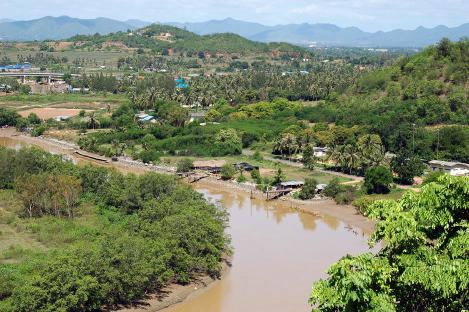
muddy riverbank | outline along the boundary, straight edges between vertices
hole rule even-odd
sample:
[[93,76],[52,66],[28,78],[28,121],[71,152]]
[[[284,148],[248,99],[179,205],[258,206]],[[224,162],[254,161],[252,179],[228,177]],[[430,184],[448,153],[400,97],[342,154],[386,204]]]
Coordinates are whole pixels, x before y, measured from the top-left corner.
[[[331,200],[322,200],[300,201],[289,198],[266,202],[262,193],[252,188],[252,186],[218,180],[214,177],[210,177],[193,184],[194,189],[203,194],[207,199],[223,206],[230,214],[230,226],[227,233],[232,237],[234,252],[231,268],[225,267],[223,278],[217,281],[203,276],[196,282],[187,286],[171,285],[165,290],[164,296],[147,298],[140,306],[122,309],[125,311],[158,311],[183,312],[276,311],[308,311],[307,299],[312,282],[324,277],[328,266],[346,254],[356,254],[368,251],[367,236],[373,229],[374,223],[357,213],[353,206],[338,206]],[[147,171],[174,174],[174,168],[163,166],[149,166],[127,159],[106,163],[96,161],[75,154],[76,145],[45,138],[34,138],[18,134],[14,129],[0,129],[0,144],[15,148],[24,145],[33,145],[41,147],[51,152],[70,156],[76,163],[89,162],[104,166],[114,167],[124,172],[142,173]]]

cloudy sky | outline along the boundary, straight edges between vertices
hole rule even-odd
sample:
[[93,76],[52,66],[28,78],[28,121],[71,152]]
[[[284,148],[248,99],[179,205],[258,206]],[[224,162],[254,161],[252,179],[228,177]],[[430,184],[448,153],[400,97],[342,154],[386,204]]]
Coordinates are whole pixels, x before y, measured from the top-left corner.
[[398,28],[411,29],[420,26],[432,27],[440,24],[454,26],[469,22],[469,0],[285,0],[161,0],[74,0],[70,1],[56,0],[0,0],[0,19],[7,18],[19,20],[24,19],[33,19],[48,15],[56,16],[65,15],[82,18],[92,18],[101,16],[123,20],[128,19],[140,19],[153,22],[186,21],[205,21],[211,19],[221,19],[229,17],[249,21],[253,21],[271,25],[293,23],[332,23],[341,26],[356,26],[368,31],[387,30]]

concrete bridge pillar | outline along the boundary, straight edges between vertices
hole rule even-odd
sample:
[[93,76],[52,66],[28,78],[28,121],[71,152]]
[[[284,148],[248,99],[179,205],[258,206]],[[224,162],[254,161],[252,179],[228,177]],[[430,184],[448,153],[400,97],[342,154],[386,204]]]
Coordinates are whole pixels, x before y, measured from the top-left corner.
[[51,84],[51,76],[48,76],[48,84]]
[[21,77],[21,83],[23,83],[24,85],[26,78],[26,76],[24,75],[22,76]]

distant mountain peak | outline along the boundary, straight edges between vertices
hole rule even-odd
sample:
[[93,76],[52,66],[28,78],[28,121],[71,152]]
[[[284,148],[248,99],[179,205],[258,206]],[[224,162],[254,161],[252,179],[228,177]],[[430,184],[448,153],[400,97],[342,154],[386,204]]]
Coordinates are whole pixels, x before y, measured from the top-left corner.
[[125,31],[128,29],[135,29],[143,27],[150,23],[136,20],[131,22],[123,22],[104,17],[100,17],[93,19],[83,19],[75,18],[64,15],[56,17],[52,16],[47,16],[37,19],[26,21],[13,21],[0,23],[0,39],[5,40],[21,41],[42,40],[50,39],[55,40],[69,38],[77,34],[86,35],[98,33],[105,35],[112,32]]
[[[387,47],[421,47],[433,44],[445,37],[455,40],[469,36],[469,23],[456,27],[449,27],[441,25],[431,28],[420,26],[413,30],[397,29],[389,31],[366,32],[356,27],[342,27],[329,23],[305,23],[269,26],[254,22],[248,22],[235,19],[230,16],[223,19],[215,19],[205,22],[183,23],[164,23],[162,24],[186,29],[197,34],[202,35],[221,33],[233,33],[254,41],[267,42],[286,42],[296,44],[309,44],[313,42],[318,45],[329,46]],[[79,19],[64,15],[56,17],[50,16],[28,21],[22,21],[0,20],[0,37],[4,40],[16,40],[20,41],[69,38],[77,34],[87,35],[96,33],[105,34],[132,29],[144,28],[152,23],[135,19],[130,19],[126,21],[118,21],[103,17],[92,19]]]

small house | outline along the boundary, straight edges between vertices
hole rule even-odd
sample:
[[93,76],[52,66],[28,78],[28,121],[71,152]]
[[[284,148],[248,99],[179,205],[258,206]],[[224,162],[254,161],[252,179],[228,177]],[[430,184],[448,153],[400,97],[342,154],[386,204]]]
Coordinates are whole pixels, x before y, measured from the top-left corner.
[[321,193],[326,189],[327,185],[328,184],[317,184],[316,189],[316,193]]
[[218,173],[220,172],[222,167],[226,164],[226,160],[202,160],[198,161],[194,161],[193,164],[193,169],[196,170],[207,171],[211,173]]
[[449,174],[453,176],[465,176],[469,175],[469,164],[458,162],[454,162],[437,160],[433,160],[429,162],[429,165],[432,171],[441,171],[445,173]]
[[327,154],[329,150],[327,147],[313,147],[313,153],[315,157],[321,158],[327,156]]
[[286,182],[282,182],[277,185],[277,190],[282,190],[295,189],[299,189],[303,187],[304,183],[303,181],[284,181]]
[[236,170],[241,170],[248,171],[259,170],[259,167],[257,166],[252,165],[246,162],[240,162],[233,165],[234,166]]
[[55,120],[59,122],[66,121],[71,118],[69,117],[71,116],[57,116],[56,115]]

